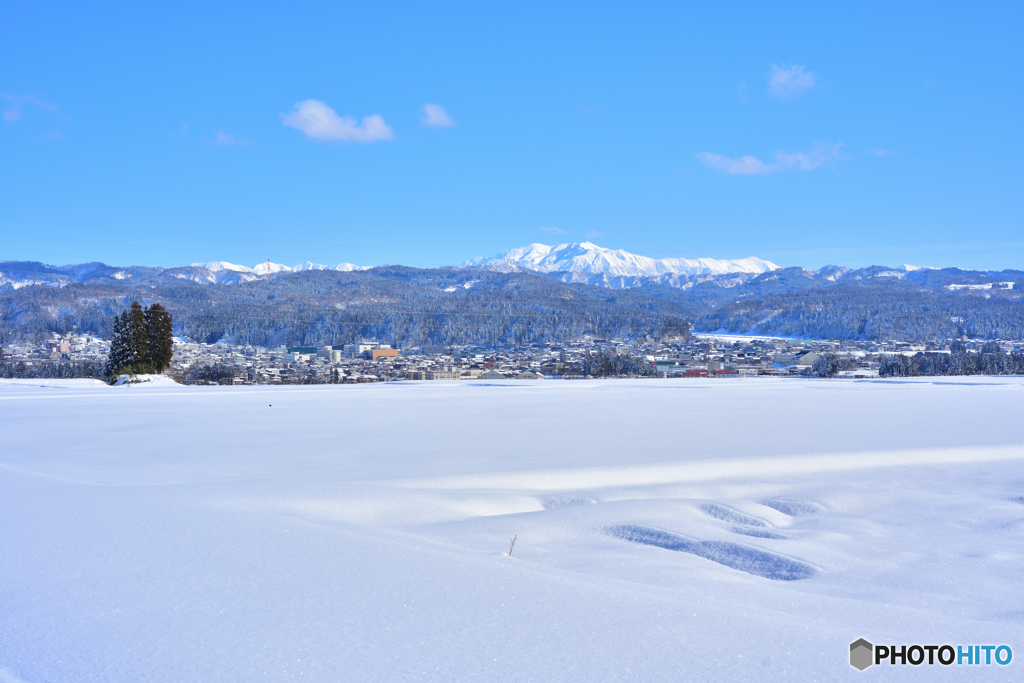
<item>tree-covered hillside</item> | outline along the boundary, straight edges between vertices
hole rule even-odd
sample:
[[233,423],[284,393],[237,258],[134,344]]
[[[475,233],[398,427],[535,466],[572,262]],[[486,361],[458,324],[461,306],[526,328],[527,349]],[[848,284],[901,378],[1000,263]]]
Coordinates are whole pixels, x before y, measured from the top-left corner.
[[670,337],[688,334],[687,321],[699,312],[683,300],[658,299],[637,290],[613,290],[559,282],[537,274],[521,272],[505,273],[472,268],[417,269],[395,266],[359,272],[310,271],[233,285],[207,285],[184,281],[171,284],[143,285],[127,282],[70,283],[62,287],[34,285],[0,293],[0,340],[40,338],[52,332],[88,331],[109,339],[112,318],[135,299],[145,305],[157,300],[164,304],[175,320],[175,333],[198,341],[228,340],[256,345],[308,345],[341,344],[361,338],[374,338],[401,346],[432,344],[513,344],[576,339],[588,334],[597,337]]
[[419,269],[391,265],[353,273],[325,270],[281,273],[258,279],[219,279],[202,267],[167,269],[130,267],[121,270],[102,264],[55,267],[42,264],[0,262],[0,336],[0,340],[39,339],[53,332],[83,331],[109,338],[111,319],[133,301],[164,303],[175,319],[175,333],[200,341],[226,340],[257,345],[335,345],[367,336],[401,346],[467,344],[493,345],[575,340],[583,337],[663,338],[685,334],[688,322],[698,331],[724,330],[731,333],[843,339],[938,340],[966,335],[976,338],[1024,338],[1024,286],[1024,273],[1015,270],[993,273],[953,269],[909,271],[876,266],[857,270],[832,266],[813,271],[792,267],[758,275],[738,274],[697,278],[610,280],[539,274],[518,268],[455,268]]

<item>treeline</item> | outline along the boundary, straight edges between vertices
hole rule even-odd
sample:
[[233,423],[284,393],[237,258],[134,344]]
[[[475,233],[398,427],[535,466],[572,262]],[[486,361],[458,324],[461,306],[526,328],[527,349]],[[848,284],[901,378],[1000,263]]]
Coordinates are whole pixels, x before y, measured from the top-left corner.
[[475,344],[491,346],[578,340],[586,335],[604,338],[677,338],[689,335],[687,320],[696,310],[680,301],[658,299],[636,290],[611,291],[583,285],[561,283],[533,273],[501,273],[472,269],[447,268],[428,270],[399,267],[386,267],[364,272],[309,271],[238,285],[211,286],[185,282],[135,290],[120,284],[71,284],[61,288],[31,286],[0,294],[0,340],[44,339],[53,332],[66,333],[74,330],[112,337],[111,319],[134,298],[144,303],[159,299],[175,317],[175,334],[200,342],[222,341],[260,346],[318,346],[349,343],[367,337],[399,346]]
[[988,375],[1024,375],[1024,353],[1007,353],[1000,351],[996,343],[986,343],[978,353],[968,352],[961,342],[953,342],[950,353],[918,353],[912,356],[902,354],[887,356],[882,360],[879,371],[879,376],[890,377]]
[[23,361],[0,363],[0,378],[8,379],[15,378],[48,379],[66,379],[83,378],[106,379],[104,364],[100,362],[84,361],[44,362],[34,361],[30,364]]

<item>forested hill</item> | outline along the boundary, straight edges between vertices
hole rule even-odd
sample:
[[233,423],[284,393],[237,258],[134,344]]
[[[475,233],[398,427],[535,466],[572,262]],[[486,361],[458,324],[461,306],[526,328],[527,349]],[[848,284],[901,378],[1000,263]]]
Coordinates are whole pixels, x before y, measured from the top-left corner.
[[905,271],[876,266],[857,270],[829,267],[814,271],[793,267],[758,276],[731,287],[718,286],[720,282],[706,282],[689,289],[687,300],[705,310],[692,321],[695,330],[727,330],[736,333],[839,339],[894,340],[935,340],[961,337],[1013,339],[1024,339],[1024,271],[985,272],[956,269]]
[[731,274],[687,279],[625,278],[596,280],[564,273],[543,274],[518,268],[456,267],[429,269],[388,266],[353,272],[322,270],[281,273],[252,281],[214,282],[202,268],[169,269],[115,268],[98,263],[57,268],[35,263],[0,262],[0,342],[79,330],[108,337],[113,316],[133,301],[164,303],[175,318],[175,333],[200,341],[225,340],[260,345],[319,345],[372,337],[401,346],[429,344],[508,344],[574,340],[583,337],[663,338],[684,335],[688,324],[695,330],[819,338],[923,340],[946,339],[965,334],[974,338],[1024,338],[1024,271],[911,270],[876,267],[854,270],[829,266],[815,271],[791,267],[761,274]]
[[109,337],[113,316],[135,300],[162,303],[173,315],[175,333],[199,341],[227,340],[264,346],[341,344],[362,338],[375,338],[401,347],[428,344],[466,344],[499,345],[576,340],[585,335],[612,338],[672,338],[688,334],[687,320],[693,319],[700,311],[680,298],[662,299],[637,290],[609,290],[586,285],[562,283],[531,272],[496,272],[478,268],[418,269],[390,266],[357,272],[315,271],[291,273],[270,279],[227,285],[210,285],[183,280],[146,284],[138,281],[105,279],[70,283],[63,286],[31,285],[0,292],[0,340],[41,338],[53,331],[64,333],[77,330]]

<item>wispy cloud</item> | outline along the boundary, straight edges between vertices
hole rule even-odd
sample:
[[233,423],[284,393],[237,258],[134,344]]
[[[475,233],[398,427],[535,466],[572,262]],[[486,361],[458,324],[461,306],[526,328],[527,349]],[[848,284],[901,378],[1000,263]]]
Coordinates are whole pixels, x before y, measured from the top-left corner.
[[770,165],[752,156],[744,156],[737,158],[732,158],[709,152],[701,152],[697,154],[698,160],[705,166],[730,175],[758,175],[772,172]]
[[295,104],[292,112],[280,115],[284,125],[301,131],[309,138],[323,142],[335,141],[349,143],[369,143],[394,140],[394,131],[386,123],[382,116],[375,114],[363,117],[361,123],[351,116],[338,116],[336,112],[324,102],[312,98]]
[[591,239],[603,236],[607,233],[597,230],[593,230],[585,233],[584,238]]
[[221,130],[215,131],[215,143],[219,145],[228,146],[246,146],[250,144],[249,140],[244,138],[238,138]]
[[34,138],[41,141],[51,141],[60,142],[65,140],[65,136],[58,128],[54,127],[48,131]]
[[59,108],[54,104],[46,102],[40,99],[40,93],[32,93],[24,95],[17,95],[0,92],[0,99],[7,101],[10,105],[3,111],[3,118],[6,122],[11,123],[19,122],[23,116],[23,111],[22,109],[25,105],[34,106],[43,110],[63,116]]
[[824,144],[819,143],[809,152],[795,152],[777,151],[772,162],[765,162],[754,156],[744,156],[733,158],[709,152],[700,152],[696,158],[705,166],[729,175],[761,175],[791,170],[811,171],[826,166],[830,166],[841,157],[842,143]]
[[797,170],[810,171],[825,166],[831,165],[841,157],[841,150],[843,146],[841,143],[831,144],[824,144],[818,143],[809,153],[801,152],[788,153],[783,151],[777,152],[775,156],[777,165],[781,166],[781,170]]
[[879,148],[875,148],[867,151],[865,153],[878,158],[898,159],[902,159],[903,157],[902,153],[898,150]]
[[539,229],[549,234],[554,235],[559,235],[568,234],[568,231],[555,227],[539,227]]
[[786,67],[772,65],[768,83],[768,92],[770,96],[785,99],[789,99],[798,97],[816,85],[816,79],[814,74],[805,70],[803,65],[793,65]]
[[429,127],[445,127],[452,128],[456,127],[455,121],[446,111],[442,105],[429,103],[422,108],[424,116],[420,124]]
[[737,95],[741,101],[746,101],[748,97],[748,87],[745,81],[740,81],[737,87]]

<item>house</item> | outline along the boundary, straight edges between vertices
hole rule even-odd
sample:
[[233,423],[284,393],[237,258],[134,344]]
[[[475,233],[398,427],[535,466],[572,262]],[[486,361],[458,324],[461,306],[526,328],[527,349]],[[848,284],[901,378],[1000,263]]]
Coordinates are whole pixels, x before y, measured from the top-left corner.
[[812,352],[808,352],[794,356],[794,361],[796,365],[803,366],[811,366],[814,362],[820,358],[819,354]]
[[492,368],[489,368],[484,371],[480,377],[480,379],[487,380],[501,380],[508,379],[507,376],[502,373],[497,371]]

